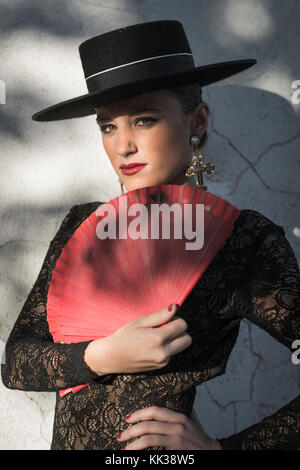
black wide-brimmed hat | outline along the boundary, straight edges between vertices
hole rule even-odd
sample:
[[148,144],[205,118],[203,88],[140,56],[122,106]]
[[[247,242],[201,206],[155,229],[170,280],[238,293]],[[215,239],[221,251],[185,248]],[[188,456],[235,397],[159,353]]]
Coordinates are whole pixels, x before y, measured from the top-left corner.
[[89,93],[58,103],[32,115],[32,119],[36,121],[53,121],[87,116],[95,113],[95,107],[111,104],[141,94],[172,86],[176,86],[191,83],[197,83],[202,87],[236,74],[254,65],[257,61],[253,59],[245,59],[195,66],[192,53],[183,27],[180,22],[171,20],[164,20],[142,23],[114,30],[91,38],[80,44],[79,51],[86,82]]

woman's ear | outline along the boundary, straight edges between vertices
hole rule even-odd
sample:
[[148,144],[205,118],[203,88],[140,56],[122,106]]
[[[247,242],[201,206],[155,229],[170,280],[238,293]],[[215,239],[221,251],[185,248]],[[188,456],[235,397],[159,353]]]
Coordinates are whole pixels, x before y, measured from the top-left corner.
[[193,113],[193,114],[191,122],[191,133],[199,135],[201,137],[207,129],[208,125],[209,108],[206,102],[201,102],[196,108]]

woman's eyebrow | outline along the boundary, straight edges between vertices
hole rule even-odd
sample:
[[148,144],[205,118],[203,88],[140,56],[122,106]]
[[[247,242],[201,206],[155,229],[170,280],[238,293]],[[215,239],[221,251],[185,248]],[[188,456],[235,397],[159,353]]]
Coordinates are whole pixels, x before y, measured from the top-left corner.
[[[148,108],[142,108],[133,110],[128,113],[129,116],[137,115],[147,113],[145,112],[158,113],[162,112],[160,110],[155,108],[151,108],[147,107]],[[110,116],[106,115],[107,116],[102,115],[100,115],[96,117],[96,122],[99,123],[110,121],[113,119]]]

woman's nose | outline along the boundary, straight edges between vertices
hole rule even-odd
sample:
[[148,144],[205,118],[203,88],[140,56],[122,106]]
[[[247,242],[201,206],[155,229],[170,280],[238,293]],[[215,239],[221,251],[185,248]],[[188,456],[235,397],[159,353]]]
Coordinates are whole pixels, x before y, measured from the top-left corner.
[[119,131],[117,136],[116,147],[116,151],[118,155],[126,157],[128,155],[136,151],[136,146],[134,142],[132,133],[131,132],[127,130],[128,131],[123,130],[125,131]]

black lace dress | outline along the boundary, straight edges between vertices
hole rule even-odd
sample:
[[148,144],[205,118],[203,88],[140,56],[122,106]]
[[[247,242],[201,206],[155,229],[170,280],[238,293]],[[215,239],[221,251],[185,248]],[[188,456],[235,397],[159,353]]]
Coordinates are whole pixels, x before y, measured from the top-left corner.
[[[113,374],[95,378],[83,361],[84,350],[89,343],[57,344],[53,342],[46,319],[46,306],[48,289],[53,269],[62,249],[77,227],[99,206],[100,201],[73,206],[64,219],[55,237],[51,242],[39,275],[17,319],[6,344],[6,364],[2,364],[2,379],[5,386],[11,389],[56,392],[56,405],[51,449],[76,449],[113,450],[120,449],[124,444],[117,441],[116,434],[127,428],[125,416],[139,409],[153,405],[166,407],[191,417],[196,388],[200,384],[224,373],[229,356],[236,342],[241,319],[245,318],[262,328],[293,352],[292,344],[295,339],[300,339],[300,275],[296,258],[282,228],[257,211],[243,210],[235,222],[232,232],[197,284],[188,296],[177,314],[185,319],[188,325],[187,332],[192,336],[193,342],[187,349],[171,357],[168,365],[159,370],[134,374]],[[300,449],[300,395],[272,415],[236,434],[218,440],[224,449]],[[58,390],[91,382],[89,386],[74,394],[70,393],[63,398],[59,397]],[[163,446],[150,449],[165,450]]]

